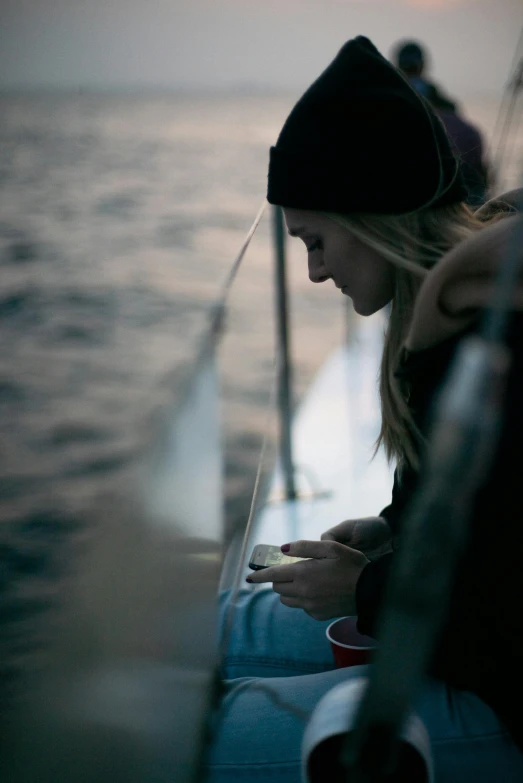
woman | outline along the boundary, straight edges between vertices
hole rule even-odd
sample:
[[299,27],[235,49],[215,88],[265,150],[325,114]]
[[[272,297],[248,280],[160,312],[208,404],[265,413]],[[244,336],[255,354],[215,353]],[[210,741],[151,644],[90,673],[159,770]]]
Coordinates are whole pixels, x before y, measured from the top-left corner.
[[[379,442],[397,465],[392,504],[376,518],[343,522],[314,542],[292,542],[281,549],[310,561],[271,568],[248,577],[249,583],[273,582],[274,592],[242,593],[224,674],[229,680],[210,760],[209,781],[260,779],[295,781],[300,780],[300,745],[305,723],[317,702],[334,685],[364,675],[365,666],[335,671],[324,633],[327,619],[357,613],[360,632],[373,635],[394,548],[401,545],[400,518],[418,480],[430,405],[463,333],[476,329],[495,266],[516,223],[510,217],[486,227],[466,208],[460,173],[441,125],[424,102],[365,37],[351,40],[293,108],[270,155],[268,200],[284,208],[289,233],[305,242],[312,282],[330,281],[351,298],[358,314],[369,315],[391,303],[391,313],[383,354],[380,383],[382,424]],[[519,609],[523,592],[519,561],[523,547],[523,525],[519,522],[520,480],[517,459],[523,433],[523,409],[519,402],[523,381],[523,315],[515,315],[508,341],[515,355],[507,397],[507,415],[494,467],[475,501],[469,547],[458,568],[448,615],[432,661],[429,679],[416,707],[430,735],[437,781],[518,781],[523,779],[523,729],[518,718],[523,688],[523,612]]]

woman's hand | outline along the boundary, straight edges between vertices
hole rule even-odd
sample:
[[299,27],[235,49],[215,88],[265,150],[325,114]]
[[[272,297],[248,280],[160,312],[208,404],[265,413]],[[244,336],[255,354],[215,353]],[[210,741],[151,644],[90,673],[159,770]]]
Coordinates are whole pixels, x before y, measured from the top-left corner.
[[247,580],[253,583],[273,582],[273,590],[278,593],[283,604],[292,608],[301,608],[317,621],[356,613],[355,598],[356,585],[361,572],[369,560],[360,552],[334,541],[297,541],[289,545],[284,554],[311,559],[288,565],[273,566],[253,573]]
[[335,541],[362,552],[370,560],[374,560],[392,551],[392,531],[383,517],[369,517],[360,519],[347,520],[324,532],[321,537],[322,541]]

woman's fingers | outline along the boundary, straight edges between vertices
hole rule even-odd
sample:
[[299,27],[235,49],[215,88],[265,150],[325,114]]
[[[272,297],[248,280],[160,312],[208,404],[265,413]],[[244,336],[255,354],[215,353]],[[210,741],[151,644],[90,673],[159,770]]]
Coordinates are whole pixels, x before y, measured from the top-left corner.
[[299,609],[303,608],[303,602],[298,599],[291,597],[284,596],[280,596],[280,602],[284,605],[290,608],[295,608]]
[[336,541],[339,540],[337,539],[333,528],[322,533],[321,538],[322,541]]
[[296,567],[293,564],[289,565],[273,566],[255,571],[249,575],[248,580],[249,582],[258,584],[268,582],[288,582],[293,580],[292,568]]
[[304,540],[300,540],[282,546],[282,551],[287,555],[304,558],[322,559],[329,558],[335,558],[339,556],[339,548],[340,544],[331,540],[314,541]]
[[321,535],[321,540],[327,540],[336,541],[344,543],[350,543],[352,539],[354,529],[361,520],[353,519],[355,520],[346,520],[327,530]]
[[277,583],[290,582],[309,574],[311,561],[319,560],[337,559],[347,548],[335,541],[315,541],[301,540],[282,546],[282,551],[289,555],[304,558],[304,561],[280,566],[273,566],[253,572],[246,580],[250,583],[258,584],[270,582]]
[[279,582],[273,584],[273,590],[282,596],[296,598],[303,597],[304,592],[303,588],[299,586],[296,582],[292,581],[293,582]]
[[316,620],[355,613],[355,589],[360,573],[369,561],[362,552],[336,542],[325,541],[299,541],[283,547],[289,554],[304,557],[303,561],[281,566],[274,566],[254,573],[248,580],[254,583],[272,582],[273,589],[280,597],[281,603],[290,608],[301,608]]

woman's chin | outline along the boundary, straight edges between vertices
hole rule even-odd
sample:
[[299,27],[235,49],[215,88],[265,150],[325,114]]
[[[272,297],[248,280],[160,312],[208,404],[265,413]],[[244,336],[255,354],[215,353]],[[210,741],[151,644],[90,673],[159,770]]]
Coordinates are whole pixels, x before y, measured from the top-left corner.
[[390,302],[365,302],[353,297],[346,293],[352,300],[354,309],[357,314],[364,317],[373,315],[384,308]]
[[357,314],[361,316],[369,316],[374,314],[378,309],[370,307],[368,303],[364,303],[360,302],[356,299],[350,297],[352,300],[354,309]]

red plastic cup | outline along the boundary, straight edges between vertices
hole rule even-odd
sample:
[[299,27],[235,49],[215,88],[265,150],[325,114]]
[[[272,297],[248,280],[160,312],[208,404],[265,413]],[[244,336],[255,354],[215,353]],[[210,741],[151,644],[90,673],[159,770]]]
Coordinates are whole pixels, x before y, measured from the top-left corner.
[[350,616],[341,618],[330,624],[326,630],[327,637],[330,641],[337,668],[342,668],[355,665],[366,664],[371,661],[373,652],[376,647],[376,642],[372,637],[360,634],[357,630],[357,617]]

